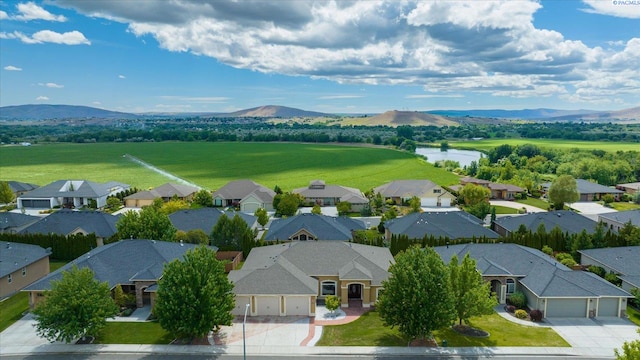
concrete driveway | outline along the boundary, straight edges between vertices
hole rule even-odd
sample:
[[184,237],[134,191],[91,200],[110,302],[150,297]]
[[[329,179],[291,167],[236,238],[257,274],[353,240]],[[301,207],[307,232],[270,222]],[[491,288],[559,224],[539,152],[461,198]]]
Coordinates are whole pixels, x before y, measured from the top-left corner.
[[602,214],[606,213],[617,212],[617,210],[610,208],[604,206],[596,202],[578,202],[570,204],[569,203],[569,207],[580,212],[584,216],[589,218],[595,221],[598,221],[598,214]]
[[640,336],[636,331],[638,327],[628,320],[614,317],[602,317],[597,319],[577,318],[554,318],[546,320],[558,334],[562,336],[572,347],[583,349],[582,353],[587,353],[596,356],[614,356],[614,349],[620,349],[624,342],[638,339]]
[[524,207],[527,211],[527,213],[529,213],[546,212],[547,210],[536,207],[529,205],[516,202],[512,201],[498,200],[491,200],[490,205],[507,207],[517,209],[521,209]]

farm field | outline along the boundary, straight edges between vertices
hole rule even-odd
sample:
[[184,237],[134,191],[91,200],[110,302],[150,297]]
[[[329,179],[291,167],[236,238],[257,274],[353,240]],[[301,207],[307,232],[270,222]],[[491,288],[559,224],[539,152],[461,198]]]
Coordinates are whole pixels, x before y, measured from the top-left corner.
[[486,140],[466,141],[449,141],[449,145],[454,148],[463,149],[471,149],[485,152],[503,144],[515,145],[532,144],[542,148],[571,149],[576,148],[584,150],[592,150],[597,149],[610,152],[623,151],[640,151],[640,143],[626,142],[585,141],[578,141],[555,139],[484,139]]
[[157,143],[116,143],[36,145],[28,147],[18,146],[0,147],[0,177],[4,180],[15,180],[43,185],[59,179],[83,179],[100,182],[113,180],[123,182],[139,188],[147,188],[163,184],[170,180],[122,156],[129,154],[172,174],[208,189],[216,189],[234,179],[251,179],[272,189],[276,184],[286,191],[299,187],[307,186],[311,180],[322,179],[328,184],[338,184],[366,190],[392,180],[401,179],[429,179],[440,185],[458,184],[458,177],[442,169],[436,168],[419,157],[391,149],[367,147],[286,143],[161,142]]

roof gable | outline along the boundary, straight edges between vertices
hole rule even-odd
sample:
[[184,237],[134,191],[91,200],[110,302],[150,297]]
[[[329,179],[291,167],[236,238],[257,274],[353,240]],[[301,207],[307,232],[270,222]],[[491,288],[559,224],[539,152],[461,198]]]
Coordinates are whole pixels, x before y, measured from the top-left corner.
[[53,233],[63,235],[67,235],[75,233],[78,229],[82,229],[85,233],[94,233],[98,237],[107,238],[113,236],[117,231],[116,224],[120,216],[115,216],[107,213],[95,211],[76,211],[63,209],[55,212],[24,228],[19,234],[32,233],[38,233],[42,234]]
[[12,273],[37,261],[50,255],[50,251],[46,250],[38,245],[24,244],[20,243],[8,242],[0,242],[0,278]]
[[347,241],[352,239],[352,230],[361,230],[366,228],[362,221],[346,217],[336,217],[314,214],[302,214],[283,219],[277,219],[273,221],[264,239],[265,241],[285,240],[289,240],[302,229],[311,234],[318,240],[342,240]]
[[513,216],[507,216],[498,218],[493,222],[511,232],[517,231],[521,224],[535,232],[541,224],[544,224],[546,231],[549,232],[557,226],[564,232],[571,234],[579,233],[586,229],[588,233],[592,233],[596,230],[597,223],[591,219],[569,210],[560,210],[548,212],[532,213],[523,215]]
[[435,237],[447,237],[451,239],[469,239],[475,237],[497,238],[500,236],[491,230],[482,226],[482,221],[474,216],[462,211],[451,211],[449,212],[432,212],[414,213],[398,218],[392,220],[385,223],[386,228],[393,234],[400,234],[409,236],[409,238],[417,239],[422,238],[426,235],[432,235]]

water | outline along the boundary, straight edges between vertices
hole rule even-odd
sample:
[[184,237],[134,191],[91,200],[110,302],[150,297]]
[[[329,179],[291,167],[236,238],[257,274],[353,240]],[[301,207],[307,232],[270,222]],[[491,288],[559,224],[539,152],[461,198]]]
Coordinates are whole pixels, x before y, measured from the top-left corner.
[[417,148],[415,152],[420,155],[426,156],[428,162],[433,163],[443,160],[450,160],[459,162],[460,167],[469,166],[472,161],[478,162],[482,155],[482,153],[477,151],[468,150],[448,149],[448,151],[442,151],[438,148]]

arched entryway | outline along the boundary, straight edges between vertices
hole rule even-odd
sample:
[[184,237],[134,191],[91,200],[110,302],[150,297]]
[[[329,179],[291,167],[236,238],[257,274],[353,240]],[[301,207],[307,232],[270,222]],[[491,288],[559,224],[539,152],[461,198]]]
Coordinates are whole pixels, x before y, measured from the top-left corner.
[[348,297],[349,307],[362,307],[362,295],[363,288],[362,284],[357,283],[353,283],[348,285]]

